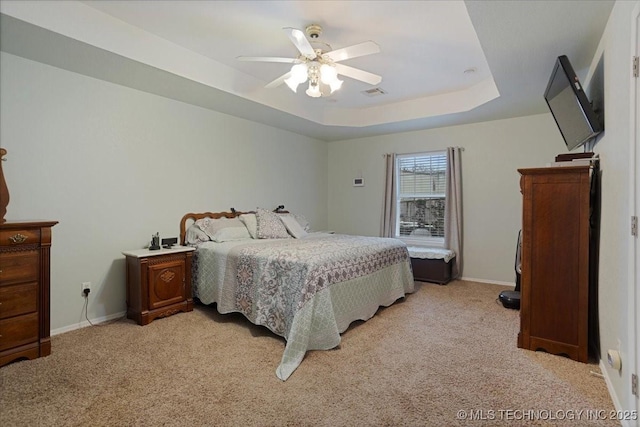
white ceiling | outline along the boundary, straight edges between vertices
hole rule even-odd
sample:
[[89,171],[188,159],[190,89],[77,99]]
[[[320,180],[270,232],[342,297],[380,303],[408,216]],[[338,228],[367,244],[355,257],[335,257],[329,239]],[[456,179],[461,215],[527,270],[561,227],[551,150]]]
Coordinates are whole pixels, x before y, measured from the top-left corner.
[[[209,1],[128,1],[40,2],[3,0],[0,4],[0,50],[65,69],[329,141],[536,114],[548,111],[542,96],[556,56],[567,54],[579,76],[584,80],[614,1],[524,1]],[[267,90],[263,86],[288,71],[290,64],[237,61],[236,56],[263,56],[296,57],[298,52],[281,28],[286,27],[303,28],[313,23],[324,27],[320,40],[337,49],[370,40],[380,45],[381,53],[348,60],[343,64],[381,75],[384,95],[368,97],[361,92],[374,87],[346,77],[342,89],[330,97],[315,99],[305,95],[303,89],[294,94],[286,85]]]

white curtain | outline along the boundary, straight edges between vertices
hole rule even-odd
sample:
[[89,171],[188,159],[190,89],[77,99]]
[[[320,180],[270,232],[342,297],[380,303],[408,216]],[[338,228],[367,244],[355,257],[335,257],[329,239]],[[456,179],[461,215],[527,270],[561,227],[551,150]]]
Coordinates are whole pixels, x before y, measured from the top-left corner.
[[396,225],[395,223],[396,209],[395,197],[396,191],[395,164],[396,154],[384,154],[385,168],[385,180],[384,195],[380,233],[381,237],[394,237]]
[[461,277],[463,268],[462,246],[463,240],[462,214],[462,193],[461,170],[461,153],[462,149],[458,147],[447,147],[447,164],[445,213],[444,232],[445,236],[444,247],[456,252],[455,262],[452,267],[452,278],[457,278]]

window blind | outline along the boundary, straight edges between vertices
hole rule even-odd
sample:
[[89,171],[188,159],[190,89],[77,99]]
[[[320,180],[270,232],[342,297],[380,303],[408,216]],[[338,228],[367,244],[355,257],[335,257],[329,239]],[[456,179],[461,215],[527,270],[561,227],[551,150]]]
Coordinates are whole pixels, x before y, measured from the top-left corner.
[[446,152],[433,152],[398,156],[396,167],[398,188],[397,195],[397,220],[396,235],[400,237],[407,237],[420,239],[433,238],[443,239],[444,235],[444,207],[447,163]]

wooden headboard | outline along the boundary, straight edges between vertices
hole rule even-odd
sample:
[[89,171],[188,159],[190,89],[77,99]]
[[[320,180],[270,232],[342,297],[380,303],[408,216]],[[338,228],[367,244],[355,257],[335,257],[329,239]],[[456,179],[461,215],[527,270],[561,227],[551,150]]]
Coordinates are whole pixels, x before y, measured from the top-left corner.
[[185,214],[182,218],[180,224],[180,244],[185,246],[185,242],[186,232],[187,228],[196,221],[200,219],[207,218],[218,219],[223,217],[230,218],[234,218],[244,213],[233,210],[232,212],[219,212],[189,213]]
[[[255,213],[255,211],[241,212],[231,208],[231,212],[215,212],[193,213],[188,213],[183,216],[180,223],[180,245],[185,245],[186,231],[191,224],[200,219],[207,218],[218,219],[223,217],[230,218],[234,218],[246,213]],[[288,213],[288,211],[282,210],[285,206],[280,206],[274,211],[280,213]]]

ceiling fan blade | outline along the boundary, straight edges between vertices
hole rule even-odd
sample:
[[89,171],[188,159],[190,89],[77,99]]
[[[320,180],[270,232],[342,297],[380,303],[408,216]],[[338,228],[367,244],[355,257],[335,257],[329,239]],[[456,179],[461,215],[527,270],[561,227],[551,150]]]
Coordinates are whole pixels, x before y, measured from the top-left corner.
[[371,85],[378,85],[382,80],[381,76],[348,66],[341,64],[334,64],[336,68],[338,74],[358,80],[362,81]]
[[283,29],[301,54],[310,59],[313,59],[317,56],[315,51],[307,39],[305,35],[301,30],[289,27],[282,28]]
[[274,88],[284,83],[284,80],[290,77],[291,73],[292,72],[287,72],[287,73],[279,77],[271,82],[264,87],[268,89],[273,88]]
[[300,61],[296,58],[271,57],[258,57],[240,56],[235,59],[240,61],[253,62],[266,62],[287,63],[299,63]]
[[334,50],[322,55],[324,57],[328,57],[334,62],[342,61],[354,58],[372,54],[379,53],[380,49],[379,45],[372,41],[369,41],[339,49]]

